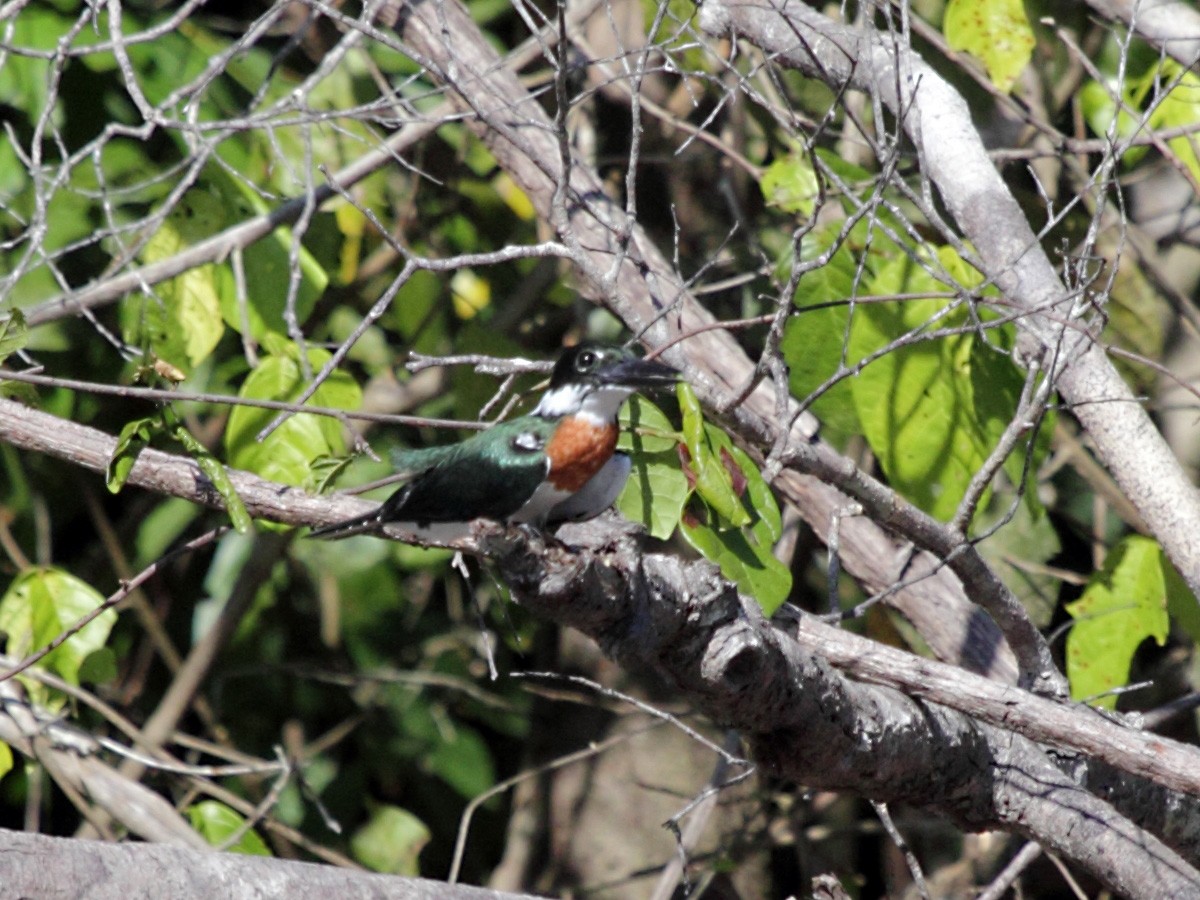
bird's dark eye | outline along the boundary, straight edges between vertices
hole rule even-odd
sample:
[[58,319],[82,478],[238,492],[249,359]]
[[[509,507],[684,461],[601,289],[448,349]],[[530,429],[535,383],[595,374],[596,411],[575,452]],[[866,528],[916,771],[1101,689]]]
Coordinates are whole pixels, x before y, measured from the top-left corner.
[[590,371],[595,367],[599,360],[599,356],[595,351],[589,350],[584,350],[578,356],[576,362],[576,367],[579,371],[584,372]]

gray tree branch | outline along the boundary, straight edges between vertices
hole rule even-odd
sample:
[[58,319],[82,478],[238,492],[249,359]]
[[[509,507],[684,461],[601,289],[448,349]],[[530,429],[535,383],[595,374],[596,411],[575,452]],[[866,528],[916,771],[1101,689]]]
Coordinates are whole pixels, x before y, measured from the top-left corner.
[[374,874],[350,869],[232,853],[214,853],[159,844],[113,843],[67,839],[0,830],[0,880],[5,896],[38,898],[86,896],[92,900],[127,900],[132,897],[169,897],[175,900],[257,900],[264,897],[286,897],[290,900],[443,900],[534,900],[531,896],[429,880]]
[[1200,59],[1200,11],[1193,5],[1175,0],[1088,0],[1088,5],[1106,18],[1132,28],[1137,34],[1166,53],[1186,68],[1195,67]]

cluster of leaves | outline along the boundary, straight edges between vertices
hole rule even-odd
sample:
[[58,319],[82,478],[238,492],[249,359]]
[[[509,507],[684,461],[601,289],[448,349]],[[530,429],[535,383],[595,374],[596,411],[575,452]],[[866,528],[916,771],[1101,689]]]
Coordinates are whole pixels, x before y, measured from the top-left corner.
[[676,430],[662,411],[646,399],[636,398],[623,410],[621,448],[631,453],[635,470],[616,504],[630,520],[643,522],[652,536],[666,540],[678,529],[689,544],[718,565],[723,573],[771,614],[788,598],[792,584],[791,572],[772,552],[782,530],[780,510],[757,465],[722,429],[705,420],[694,392],[685,384],[677,388],[683,428]]

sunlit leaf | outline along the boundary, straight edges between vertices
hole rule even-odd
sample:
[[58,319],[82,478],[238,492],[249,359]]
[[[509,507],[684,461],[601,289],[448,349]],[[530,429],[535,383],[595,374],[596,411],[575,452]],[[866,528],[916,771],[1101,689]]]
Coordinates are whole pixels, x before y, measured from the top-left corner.
[[[205,800],[192,805],[185,811],[192,826],[210,845],[221,846],[234,837],[245,824],[245,819],[236,811],[224,804],[213,800]],[[236,842],[226,848],[230,852],[239,853],[248,855],[271,856],[271,851],[263,840],[253,828],[248,828],[240,836]]]
[[413,814],[397,806],[385,805],[377,807],[372,813],[370,820],[354,833],[350,842],[351,850],[357,861],[377,872],[414,877],[420,874],[418,856],[432,836],[427,826]]
[[[261,443],[256,436],[276,415],[276,411],[240,406],[231,411],[224,438],[229,464],[235,468],[246,469],[268,479],[292,485],[314,487],[321,475],[314,467],[319,459],[344,455],[346,451],[342,423],[334,418],[303,413],[292,414]],[[246,379],[239,391],[239,397],[291,402],[298,398],[306,385],[298,360],[291,354],[266,356]],[[355,410],[361,402],[361,392],[356,382],[344,372],[336,371],[318,389],[310,402],[314,405]],[[330,357],[326,351],[313,348],[309,352],[310,366],[315,373]]]
[[622,450],[630,450],[641,453],[660,453],[672,451],[683,437],[675,430],[664,413],[650,401],[635,394],[622,408],[619,415],[619,421],[621,432],[617,447]]
[[634,452],[630,477],[616,503],[617,509],[629,520],[643,523],[653,537],[665,540],[673,534],[689,494],[688,480],[681,470],[677,461],[669,454],[641,454]]
[[[1183,71],[1175,61],[1167,61],[1163,66],[1162,77],[1170,83],[1178,79],[1160,101],[1152,113],[1148,124],[1151,129],[1159,129],[1192,127],[1200,123],[1200,77],[1193,71]],[[1168,147],[1188,169],[1194,179],[1200,181],[1200,159],[1198,155],[1197,138],[1194,133],[1181,135],[1167,141]]]
[[491,287],[489,282],[468,269],[460,269],[451,280],[450,286],[454,308],[460,319],[473,319],[478,313],[487,308],[491,301]]
[[720,459],[719,450],[721,446],[730,446],[728,438],[722,431],[705,422],[699,402],[690,386],[680,383],[677,388],[683,420],[683,433],[689,457],[688,465],[694,476],[694,489],[729,527],[739,527],[750,523],[750,518],[733,488],[732,478]]
[[814,210],[820,189],[820,182],[807,154],[797,151],[776,160],[766,168],[760,181],[760,189],[767,204],[775,206],[786,212],[810,216]]
[[955,50],[964,50],[983,62],[993,83],[1001,91],[1008,92],[1028,62],[1035,44],[1035,39],[1022,0],[950,0],[946,8],[943,24],[943,30],[950,47]]
[[[87,583],[64,571],[49,566],[26,570],[15,578],[0,601],[0,632],[7,633],[7,654],[19,659],[46,647],[86,616],[103,605],[105,598]],[[80,684],[81,666],[89,654],[104,648],[117,617],[115,610],[106,609],[66,639],[37,664],[41,667],[50,670],[72,684]]]
[[789,569],[773,556],[768,530],[760,521],[752,531],[753,540],[741,529],[716,530],[703,523],[690,522],[685,516],[680,526],[683,534],[689,542],[706,557],[718,565],[723,575],[736,583],[741,591],[758,602],[766,615],[772,614],[786,599],[790,591],[792,581]]
[[[127,340],[136,345],[148,347],[158,357],[185,371],[202,361],[213,351],[224,330],[220,305],[219,266],[206,263],[156,285],[153,294],[135,294],[126,301],[124,315]],[[142,262],[153,263],[172,257],[221,230],[226,222],[225,210],[219,198],[208,189],[198,188],[187,193],[170,212],[142,250]]]
[[[1067,672],[1074,700],[1094,697],[1127,684],[1133,655],[1144,640],[1152,637],[1161,647],[1169,631],[1167,581],[1164,575],[1164,557],[1158,544],[1151,539],[1135,535],[1122,540],[1108,555],[1103,569],[1092,577],[1079,600],[1067,605],[1066,609],[1075,621],[1067,637]],[[1093,702],[1098,706],[1113,708],[1117,699],[1113,696],[1104,696]]]

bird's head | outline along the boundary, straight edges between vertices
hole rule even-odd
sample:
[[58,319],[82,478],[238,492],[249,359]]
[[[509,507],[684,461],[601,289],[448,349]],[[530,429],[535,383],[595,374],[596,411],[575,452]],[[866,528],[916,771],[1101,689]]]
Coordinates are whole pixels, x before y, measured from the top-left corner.
[[621,405],[628,396],[639,390],[670,386],[679,381],[680,373],[671,367],[655,361],[647,361],[636,355],[632,349],[592,342],[585,342],[564,351],[553,370],[549,387],[534,412],[549,417],[584,414],[606,422],[614,420]]

